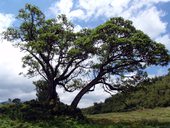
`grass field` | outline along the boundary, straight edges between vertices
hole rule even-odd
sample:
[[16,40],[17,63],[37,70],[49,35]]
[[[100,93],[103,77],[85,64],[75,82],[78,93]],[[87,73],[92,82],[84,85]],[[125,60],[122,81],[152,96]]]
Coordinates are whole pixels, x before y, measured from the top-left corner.
[[54,120],[47,121],[29,122],[22,121],[16,120],[12,120],[7,117],[0,115],[0,128],[170,128],[170,108],[158,108],[154,109],[150,109],[140,110],[130,112],[114,113],[101,114],[91,115],[86,116],[89,118],[90,122],[88,123],[86,122],[82,123],[70,118],[61,117]]
[[126,112],[110,113],[102,114],[88,115],[87,117],[95,122],[97,122],[101,124],[111,124],[115,123],[132,124],[143,124],[147,125],[156,126],[159,128],[159,125],[162,128],[170,128],[170,107],[166,108],[162,108],[148,109],[139,110],[130,112]]
[[112,122],[123,122],[121,121],[129,122],[133,122],[146,120],[151,121],[157,121],[161,123],[168,123],[166,122],[170,123],[170,107],[166,108],[162,108],[150,109],[146,109],[140,110],[129,112],[110,113],[103,114],[89,115],[88,114],[88,118],[96,120],[103,119],[108,120]]

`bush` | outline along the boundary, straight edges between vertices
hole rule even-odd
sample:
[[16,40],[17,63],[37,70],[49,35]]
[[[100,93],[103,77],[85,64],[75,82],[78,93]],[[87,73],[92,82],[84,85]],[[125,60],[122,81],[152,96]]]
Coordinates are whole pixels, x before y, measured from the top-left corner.
[[0,113],[1,113],[8,116],[9,118],[14,119],[24,120],[28,121],[45,120],[49,120],[55,118],[55,116],[67,116],[72,117],[75,119],[79,120],[83,120],[85,119],[80,109],[77,109],[73,111],[69,106],[64,104],[65,103],[52,104],[54,103],[47,104],[39,102],[36,100],[32,100],[22,103],[17,100],[16,100],[17,102],[10,104],[6,104],[1,106],[0,109]]

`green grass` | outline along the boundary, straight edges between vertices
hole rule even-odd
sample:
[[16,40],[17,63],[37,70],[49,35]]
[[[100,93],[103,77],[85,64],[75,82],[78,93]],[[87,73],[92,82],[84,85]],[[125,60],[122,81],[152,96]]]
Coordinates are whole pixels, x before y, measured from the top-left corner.
[[91,120],[95,122],[97,122],[101,124],[123,124],[127,126],[131,126],[131,128],[133,124],[134,126],[134,127],[138,128],[139,126],[143,128],[144,127],[148,127],[165,128],[170,128],[170,107],[166,107],[168,108],[164,108],[146,109],[140,110],[128,112],[124,112],[110,113],[103,114],[87,115],[87,117]]
[[134,111],[130,112],[114,113],[101,114],[91,115],[86,116],[88,117],[90,121],[89,123],[85,122],[79,122],[71,118],[65,117],[57,117],[56,119],[48,121],[47,121],[28,122],[16,120],[12,120],[7,117],[0,115],[0,128],[170,128],[170,108],[158,108],[154,109],[149,109]]
[[153,121],[157,121],[161,123],[170,123],[170,107],[166,108],[162,108],[148,109],[139,110],[130,112],[125,112],[109,113],[103,114],[89,115],[88,118],[95,120],[99,119],[103,119],[108,120],[111,122],[123,122],[121,121],[128,122],[139,122],[144,120]]
[[[105,126],[97,124],[93,124],[89,122],[90,123],[84,122],[79,122],[71,118],[65,117],[57,117],[56,119],[52,120],[44,121],[28,122],[17,120],[12,120],[7,117],[0,115],[0,128],[101,128],[105,127]],[[115,126],[114,126],[111,128],[115,128]]]

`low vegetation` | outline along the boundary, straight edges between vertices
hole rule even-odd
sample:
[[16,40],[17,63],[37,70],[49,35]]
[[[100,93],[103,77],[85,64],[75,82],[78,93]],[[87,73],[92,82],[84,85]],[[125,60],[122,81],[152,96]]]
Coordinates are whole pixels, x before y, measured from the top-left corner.
[[0,128],[80,128],[85,127],[87,128],[91,126],[86,124],[85,124],[72,119],[72,118],[61,117],[55,118],[57,119],[42,121],[30,122],[26,122],[18,120],[11,120],[10,118],[4,117],[1,116],[0,123]]
[[170,126],[170,117],[169,119],[170,112],[170,108],[157,108],[155,109],[149,109],[134,111],[130,112],[114,113],[100,114],[92,115],[88,115],[88,121],[79,121],[70,117],[62,116],[56,117],[50,120],[27,121],[15,119],[10,119],[10,118],[6,116],[0,115],[0,128],[169,128]]

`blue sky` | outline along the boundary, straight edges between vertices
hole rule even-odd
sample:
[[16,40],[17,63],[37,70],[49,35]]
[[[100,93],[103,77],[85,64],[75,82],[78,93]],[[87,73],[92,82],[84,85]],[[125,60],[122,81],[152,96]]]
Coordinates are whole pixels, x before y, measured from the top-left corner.
[[[75,24],[76,31],[78,31],[82,28],[86,27],[91,28],[103,23],[111,17],[123,16],[126,19],[132,20],[135,27],[142,30],[151,37],[154,41],[160,42],[164,44],[169,51],[170,49],[170,0],[0,0],[0,32],[4,31],[7,27],[11,26],[15,26],[15,17],[17,14],[19,9],[23,8],[26,3],[30,3],[39,7],[45,14],[47,18],[55,18],[59,14],[66,14],[69,19]],[[11,42],[1,39],[0,44],[0,101],[3,101],[9,98],[13,98],[17,97],[26,100],[33,98],[35,98],[35,89],[31,82],[35,79],[28,79],[18,75],[23,70],[21,67],[21,58],[24,54],[17,49],[11,46]],[[80,107],[90,106],[94,102],[99,102],[103,100],[110,95],[106,93],[99,87],[95,92],[89,94],[84,96],[79,106]],[[169,66],[164,68],[160,67],[153,67],[148,69],[150,76],[161,75],[166,74]],[[64,93],[62,89],[58,89],[62,101],[66,103],[70,103],[72,99],[73,99],[77,92],[68,95]]]

